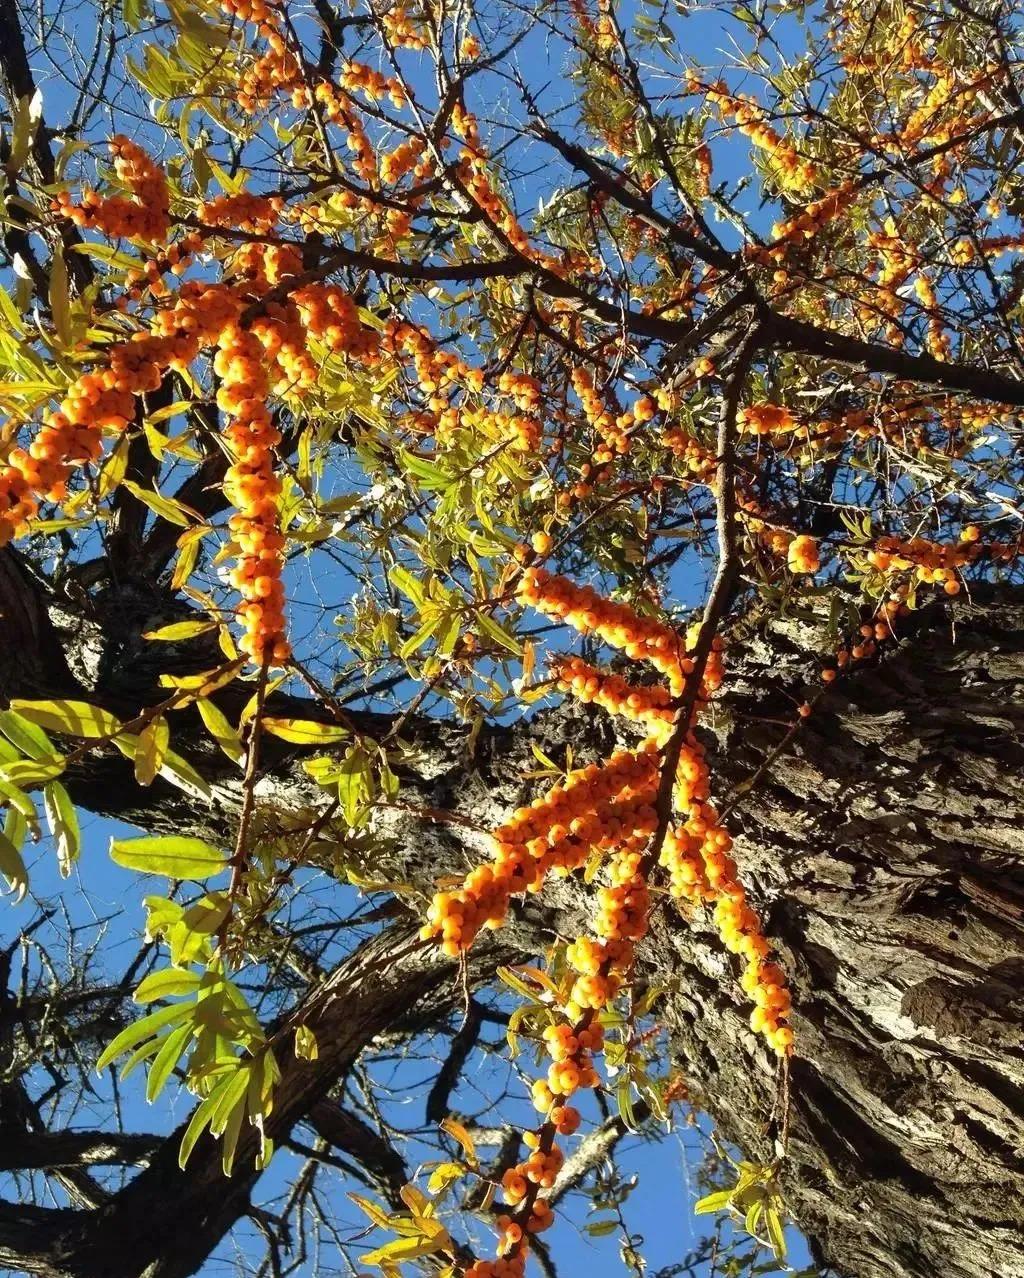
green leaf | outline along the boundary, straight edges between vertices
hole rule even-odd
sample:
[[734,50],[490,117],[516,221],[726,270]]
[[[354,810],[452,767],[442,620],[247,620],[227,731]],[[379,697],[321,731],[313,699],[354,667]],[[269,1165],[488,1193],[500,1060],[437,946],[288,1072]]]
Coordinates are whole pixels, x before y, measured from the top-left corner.
[[163,1043],[164,1039],[158,1036],[147,1040],[132,1052],[121,1068],[120,1078],[122,1082],[131,1075],[140,1064],[158,1053]]
[[510,634],[487,613],[482,611],[477,614],[476,623],[480,631],[500,646],[505,648],[517,656],[523,656],[523,646],[521,642]]
[[122,728],[121,721],[107,712],[81,701],[67,700],[39,701],[13,700],[10,704],[12,709],[31,722],[48,730],[68,735],[90,739],[114,737]]
[[240,736],[221,709],[213,702],[207,698],[199,698],[196,703],[199,713],[213,740],[226,756],[237,764],[241,764],[244,757],[244,751]]
[[38,87],[31,98],[27,95],[20,98],[12,107],[13,132],[7,161],[5,166],[7,173],[13,177],[17,177],[28,157],[37,128],[42,117],[42,96]]
[[184,1169],[193,1148],[208,1125],[218,1099],[218,1093],[215,1089],[210,1095],[203,1100],[193,1113],[182,1139],[178,1159],[180,1168]]
[[143,488],[135,482],[125,479],[121,484],[153,512],[170,523],[186,528],[193,523],[201,523],[202,519],[197,512],[177,501],[151,490]]
[[763,1213],[769,1241],[776,1258],[782,1263],[786,1262],[787,1251],[782,1222],[780,1214],[777,1208],[773,1203],[769,1203]]
[[22,715],[12,710],[0,711],[0,733],[20,751],[21,755],[36,759],[55,756],[57,752],[54,745],[43,731]]
[[426,592],[423,583],[411,573],[400,566],[395,565],[389,572],[389,578],[393,584],[407,596],[419,611],[426,599]]
[[14,786],[19,787],[43,784],[60,776],[64,770],[65,762],[63,755],[44,759],[26,759],[0,766],[0,780]]
[[723,1190],[714,1192],[698,1200],[694,1207],[695,1214],[706,1214],[719,1212],[728,1209],[735,1190]]
[[46,816],[56,846],[59,870],[62,877],[67,877],[80,853],[81,845],[80,825],[74,805],[65,787],[59,781],[50,781],[44,788],[43,793]]
[[146,1089],[147,1101],[151,1103],[157,1098],[186,1047],[193,1033],[192,1023],[186,1023],[173,1030],[165,1036],[149,1070]]
[[54,246],[50,261],[49,272],[49,304],[55,333],[61,348],[66,349],[72,345],[73,335],[68,270],[59,241]]
[[606,1236],[614,1232],[618,1227],[618,1221],[614,1218],[606,1218],[588,1223],[584,1227],[585,1232],[592,1237],[599,1237]]
[[38,820],[35,806],[31,798],[16,786],[0,779],[0,799],[10,805],[9,813],[16,812],[36,830],[38,829]]
[[201,974],[195,971],[172,968],[156,970],[145,977],[133,994],[134,1001],[143,1004],[164,998],[192,994],[198,989],[202,980]]
[[292,743],[317,746],[337,743],[347,738],[350,734],[348,730],[338,725],[305,720],[273,718],[261,719],[262,728],[272,734]]
[[180,1003],[147,1014],[121,1031],[104,1050],[96,1064],[96,1069],[99,1073],[120,1055],[153,1036],[158,1030],[187,1018],[191,1020],[195,1010],[194,1005]]
[[168,749],[159,771],[160,776],[184,792],[200,799],[208,799],[212,797],[212,792],[208,784],[187,760]]
[[111,839],[110,854],[113,861],[122,867],[150,874],[161,874],[176,879],[203,879],[220,872],[226,868],[227,858],[222,850],[197,838],[185,836],[151,836],[127,840]]
[[11,890],[16,894],[18,901],[23,898],[28,886],[28,879],[26,867],[18,847],[6,832],[0,832],[0,871],[7,880]]

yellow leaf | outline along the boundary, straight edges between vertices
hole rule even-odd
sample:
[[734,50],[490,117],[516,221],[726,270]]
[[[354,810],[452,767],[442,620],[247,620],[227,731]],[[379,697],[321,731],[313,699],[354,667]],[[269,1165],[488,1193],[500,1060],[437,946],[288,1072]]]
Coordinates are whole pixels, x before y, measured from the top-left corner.
[[166,720],[161,714],[145,727],[137,737],[133,762],[136,779],[140,785],[149,786],[159,772],[165,758],[169,742],[169,728]]
[[428,1189],[433,1194],[441,1193],[456,1181],[466,1175],[466,1168],[461,1164],[453,1162],[444,1162],[435,1166],[428,1180]]
[[391,1228],[391,1222],[392,1218],[389,1212],[374,1201],[354,1192],[349,1192],[348,1196],[369,1218],[376,1226],[387,1229]]
[[235,763],[240,763],[245,755],[240,736],[217,705],[208,699],[200,698],[196,703],[204,723],[217,746]]
[[266,717],[262,719],[262,729],[292,743],[307,745],[323,745],[338,742],[349,736],[348,731],[338,725],[319,723],[314,721]]
[[168,624],[152,631],[144,632],[143,638],[170,642],[188,639],[210,631],[215,628],[217,623],[211,621],[191,620],[187,620]]
[[307,1025],[300,1025],[295,1032],[294,1049],[297,1058],[312,1061],[318,1059],[318,1047],[315,1035]]
[[448,1117],[441,1124],[441,1128],[458,1142],[462,1149],[470,1166],[474,1168],[478,1168],[478,1160],[474,1142],[471,1135],[465,1127],[455,1119]]
[[442,1239],[441,1234],[433,1237],[419,1236],[398,1239],[364,1255],[361,1263],[380,1267],[382,1262],[393,1261],[406,1261],[433,1254],[450,1247],[450,1240],[445,1230]]
[[197,512],[177,501],[151,490],[144,488],[131,480],[124,480],[123,485],[139,500],[157,515],[171,523],[184,527],[202,520]]
[[117,718],[107,712],[83,702],[71,700],[37,701],[12,700],[9,707],[24,718],[48,730],[79,737],[95,739],[115,736],[121,729],[123,725]]

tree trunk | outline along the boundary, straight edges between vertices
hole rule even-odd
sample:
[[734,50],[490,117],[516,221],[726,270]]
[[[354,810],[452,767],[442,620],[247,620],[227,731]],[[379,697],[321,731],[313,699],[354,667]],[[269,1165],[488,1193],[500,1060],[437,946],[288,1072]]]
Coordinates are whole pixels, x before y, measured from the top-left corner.
[[[708,738],[716,796],[729,802],[740,867],[792,977],[798,1050],[789,1074],[789,1140],[784,1172],[788,1205],[822,1262],[853,1278],[1024,1278],[1024,1062],[1020,1031],[1024,1013],[1024,791],[1017,780],[1024,757],[1024,593],[999,587],[970,603],[920,613],[897,651],[839,682],[779,758],[771,758],[828,645],[819,627],[780,621],[735,644]],[[198,1146],[186,1174],[178,1172],[173,1135],[130,1184],[95,1213],[0,1212],[0,1245],[16,1236],[28,1272],[66,1278],[186,1278],[247,1209],[253,1182],[242,1151],[233,1181],[224,1182],[213,1143]],[[534,740],[560,759],[567,740],[578,755],[600,757],[615,739],[607,718],[574,706],[541,712],[529,723],[483,730],[469,757],[465,732],[457,726],[417,724],[422,763],[403,777],[402,808],[382,816],[396,846],[380,873],[422,886],[479,858],[485,828],[522,795]],[[659,913],[645,949],[645,974],[673,986],[664,1007],[679,1067],[724,1134],[752,1156],[770,1161],[783,1134],[776,1066],[747,1027],[748,1008],[707,919],[686,920],[672,909]],[[72,618],[26,573],[12,574],[10,552],[0,579],[0,687],[8,697],[74,691],[121,710],[158,697],[153,651],[133,637],[149,623],[145,599]],[[308,1013],[322,1045],[317,1063],[289,1061],[271,1127],[279,1139],[325,1095],[377,1033],[437,1013],[462,997],[450,965],[410,940],[410,924],[399,921],[356,951],[312,998]],[[174,745],[211,778],[217,802],[199,805],[160,785],[140,791],[120,756],[105,757],[69,779],[81,805],[139,823],[225,835],[237,812],[239,782],[186,713],[174,718]],[[497,962],[539,950],[552,935],[585,926],[586,895],[571,883],[518,909],[512,925],[473,959],[472,979],[483,982]],[[297,749],[273,741],[257,794],[266,806],[287,811],[316,802]],[[3,642],[13,625],[34,638],[31,652]],[[411,809],[444,810],[470,822],[426,820]],[[380,734],[389,723],[383,716],[361,716],[364,730]],[[190,661],[192,645],[168,656]],[[744,785],[770,759],[754,786]]]

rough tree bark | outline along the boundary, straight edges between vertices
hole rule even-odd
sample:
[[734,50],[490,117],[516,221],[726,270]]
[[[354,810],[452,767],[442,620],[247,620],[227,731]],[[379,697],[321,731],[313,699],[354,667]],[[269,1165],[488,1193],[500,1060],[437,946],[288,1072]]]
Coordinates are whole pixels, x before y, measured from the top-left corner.
[[[819,629],[805,622],[771,622],[730,652],[730,677],[707,734],[718,796],[730,796],[738,857],[793,979],[799,1052],[791,1065],[787,1203],[822,1261],[851,1278],[1024,1278],[1024,1054],[1021,1050],[1024,960],[1024,593],[995,587],[981,599],[921,614],[898,650],[836,686],[785,752],[772,758],[825,642]],[[178,1172],[173,1136],[125,1189],[96,1211],[0,1210],[0,1264],[51,1278],[186,1278],[246,1209],[255,1177],[240,1171],[225,1184],[213,1146],[199,1146],[185,1176]],[[747,1009],[708,922],[661,911],[646,949],[646,974],[673,986],[664,1008],[679,1065],[723,1132],[753,1156],[770,1159],[780,1132],[777,1070],[747,1028]],[[0,692],[3,696],[86,695],[116,711],[158,697],[153,651],[136,637],[168,605],[157,593],[125,599],[112,590],[85,605],[54,599],[10,551],[0,555]],[[289,1061],[271,1126],[278,1139],[323,1098],[376,1033],[432,1015],[461,997],[450,967],[412,940],[412,924],[400,918],[344,962],[307,1008],[323,1048],[317,1063]],[[470,757],[459,726],[416,724],[424,762],[404,779],[403,800],[489,824],[519,797],[533,739],[557,754],[564,742],[599,756],[614,739],[607,719],[569,707],[542,712],[532,722],[483,732]],[[228,830],[238,802],[238,784],[185,713],[176,718],[174,742],[212,781],[217,803],[200,806],[159,785],[140,791],[119,756],[104,757],[70,779],[75,800],[89,808],[154,827],[183,825],[215,836]],[[428,887],[436,875],[461,869],[479,854],[479,836],[469,827],[396,811],[388,819],[396,848],[383,872]],[[570,884],[542,908],[533,901],[472,965],[472,980],[484,981],[496,962],[532,951],[582,922],[583,900]],[[314,800],[297,749],[273,743],[258,793],[266,805],[289,811]],[[192,645],[169,658],[203,664]],[[366,731],[382,731],[387,719],[363,716]]]

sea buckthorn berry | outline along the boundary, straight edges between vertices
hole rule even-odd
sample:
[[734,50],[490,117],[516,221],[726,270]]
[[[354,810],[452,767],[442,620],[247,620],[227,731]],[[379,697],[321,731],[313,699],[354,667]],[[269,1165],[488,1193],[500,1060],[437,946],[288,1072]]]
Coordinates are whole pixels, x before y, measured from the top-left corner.
[[790,569],[796,573],[816,573],[820,566],[819,550],[817,541],[812,537],[805,535],[797,535],[788,546],[787,558]]

